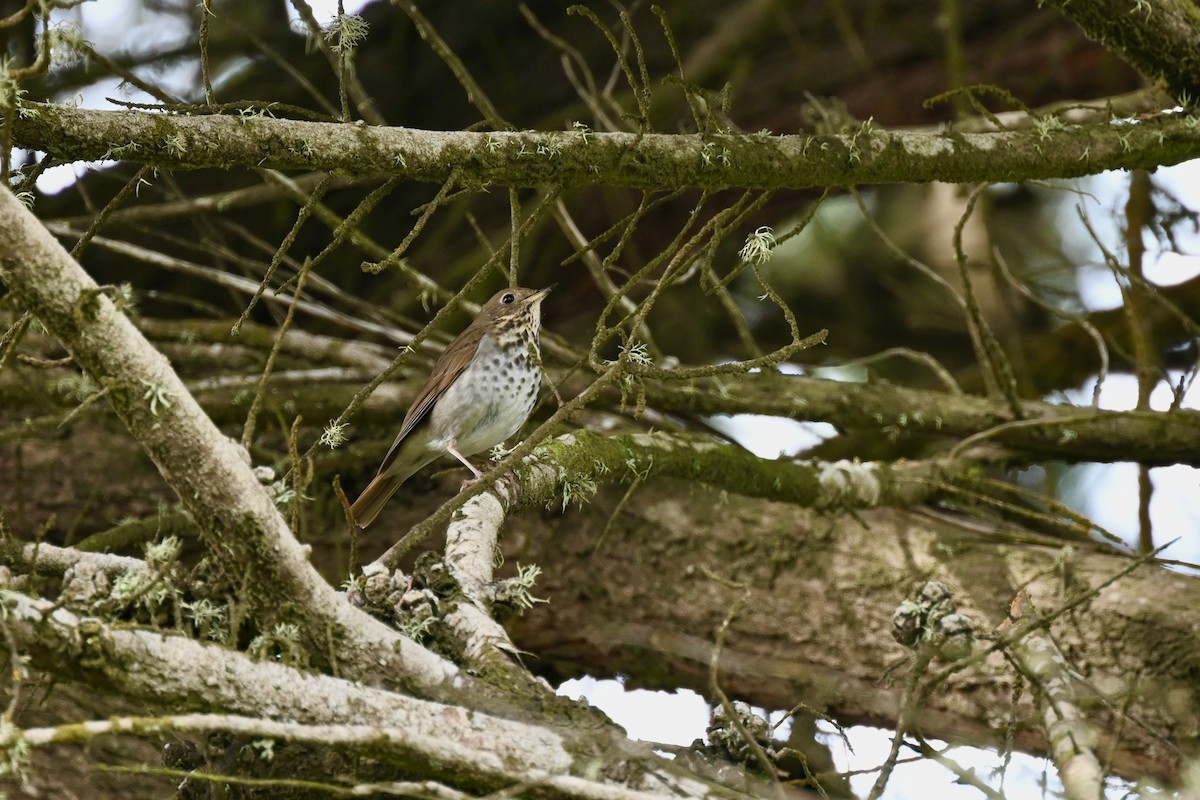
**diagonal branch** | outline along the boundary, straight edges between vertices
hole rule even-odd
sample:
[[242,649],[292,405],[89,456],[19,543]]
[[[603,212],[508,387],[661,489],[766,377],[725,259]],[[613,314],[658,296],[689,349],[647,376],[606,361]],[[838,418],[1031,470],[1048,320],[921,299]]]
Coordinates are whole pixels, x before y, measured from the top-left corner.
[[331,646],[342,652],[336,659],[343,674],[364,678],[368,676],[429,696],[446,696],[472,682],[451,665],[352,606],[320,577],[250,467],[248,455],[214,426],[165,359],[10,191],[0,191],[0,279],[104,390],[115,411],[150,456],[197,523],[209,552],[234,574],[246,574],[244,601],[263,627],[298,615],[307,651],[318,662],[332,659]]

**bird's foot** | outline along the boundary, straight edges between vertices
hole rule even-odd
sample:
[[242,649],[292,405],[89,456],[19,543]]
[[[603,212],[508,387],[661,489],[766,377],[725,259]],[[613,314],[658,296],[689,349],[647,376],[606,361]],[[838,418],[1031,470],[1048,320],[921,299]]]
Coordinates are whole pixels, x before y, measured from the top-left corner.
[[[508,489],[509,498],[514,498],[518,496],[520,491],[520,484],[514,472],[510,471],[499,478],[507,483]],[[460,492],[480,482],[484,476],[482,473],[475,477],[469,478],[462,481]],[[497,462],[488,461],[488,469],[494,468]]]

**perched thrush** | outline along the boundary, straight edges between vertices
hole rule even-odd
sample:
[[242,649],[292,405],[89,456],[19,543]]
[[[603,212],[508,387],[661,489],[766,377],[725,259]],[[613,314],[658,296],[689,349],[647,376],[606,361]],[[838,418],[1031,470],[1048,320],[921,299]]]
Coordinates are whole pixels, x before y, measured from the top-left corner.
[[408,477],[440,456],[453,455],[479,479],[483,476],[467,457],[492,448],[517,432],[531,415],[541,382],[539,339],[541,302],[555,286],[540,290],[513,288],[501,290],[485,304],[476,318],[444,351],[406,414],[399,433],[374,478],[351,507],[356,524],[364,529],[375,519],[390,498]]

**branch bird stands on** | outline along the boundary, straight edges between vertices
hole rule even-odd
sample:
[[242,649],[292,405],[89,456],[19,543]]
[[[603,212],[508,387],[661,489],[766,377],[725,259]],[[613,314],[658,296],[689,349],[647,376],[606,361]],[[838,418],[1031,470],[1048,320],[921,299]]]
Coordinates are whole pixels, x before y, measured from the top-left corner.
[[513,287],[499,291],[485,304],[474,321],[448,345],[407,412],[398,435],[375,476],[351,507],[355,523],[363,529],[372,523],[387,502],[407,478],[442,455],[452,455],[470,469],[476,481],[483,476],[467,457],[491,449],[518,431],[527,420],[535,404],[541,380],[540,352],[541,302],[552,291],[553,285],[540,290]]

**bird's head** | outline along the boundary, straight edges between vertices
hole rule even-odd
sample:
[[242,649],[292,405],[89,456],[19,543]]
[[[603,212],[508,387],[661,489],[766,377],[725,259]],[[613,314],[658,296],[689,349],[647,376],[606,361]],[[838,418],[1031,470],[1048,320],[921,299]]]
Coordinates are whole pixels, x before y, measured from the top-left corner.
[[556,283],[540,290],[518,287],[502,289],[490,298],[482,308],[477,321],[491,324],[501,329],[513,326],[524,326],[531,325],[535,331],[540,327],[540,308],[542,300],[555,288]]

